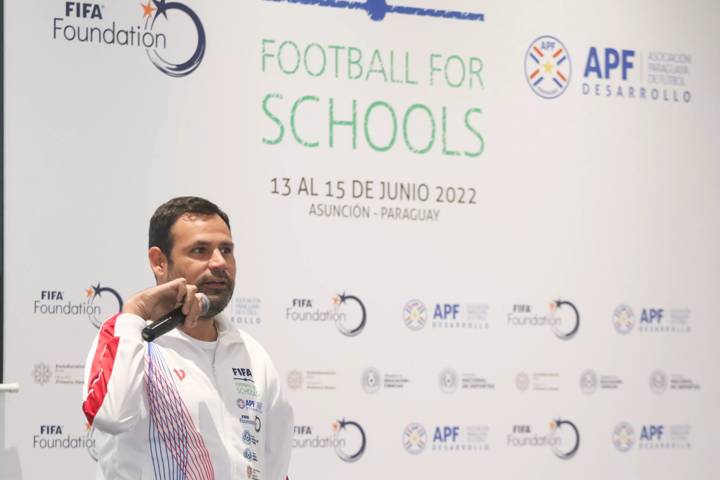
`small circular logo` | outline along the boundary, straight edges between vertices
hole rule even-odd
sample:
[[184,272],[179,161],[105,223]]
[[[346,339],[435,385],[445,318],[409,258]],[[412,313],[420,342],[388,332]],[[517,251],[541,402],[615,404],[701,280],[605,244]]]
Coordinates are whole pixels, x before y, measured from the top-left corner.
[[237,399],[236,403],[239,409],[245,409],[245,403],[244,399],[240,398],[238,399]]
[[536,94],[545,99],[553,99],[563,94],[569,85],[571,74],[571,63],[569,53],[564,44],[556,38],[551,36],[542,36],[533,41],[525,54],[525,75],[529,85]]
[[87,298],[88,316],[91,324],[100,330],[104,321],[113,313],[118,313],[122,311],[123,307],[123,300],[119,293],[111,287],[103,286],[99,282],[97,285],[91,286],[85,290]]
[[651,373],[649,380],[650,387],[653,393],[658,394],[664,393],[667,387],[668,381],[667,376],[665,372],[661,370],[656,370]]
[[49,383],[52,376],[52,372],[50,366],[43,362],[35,365],[33,369],[32,375],[34,382],[42,386]]
[[598,377],[595,371],[589,369],[582,372],[580,376],[580,387],[583,392],[587,394],[592,394],[597,390],[598,382]]
[[405,428],[403,432],[402,441],[405,448],[408,453],[416,455],[421,453],[424,449],[427,443],[427,432],[421,424],[417,423],[412,423]]
[[613,324],[616,331],[621,334],[627,334],[631,332],[635,323],[633,310],[627,305],[622,304],[616,307],[613,313]]
[[458,374],[454,369],[450,368],[446,368],[440,372],[439,378],[439,382],[440,388],[444,393],[451,393],[455,392],[458,386]]
[[622,422],[617,424],[613,431],[612,438],[613,444],[618,451],[623,452],[627,452],[633,447],[635,439],[635,435],[633,426],[626,422]]
[[243,452],[243,455],[246,460],[251,461],[255,457],[254,453],[250,448],[246,448]]
[[342,419],[338,420],[333,423],[334,438],[336,442],[335,448],[335,452],[338,457],[345,462],[352,463],[360,459],[363,455],[366,448],[367,440],[364,430],[359,423],[351,420]]
[[247,445],[250,445],[252,442],[253,438],[249,431],[248,432],[247,430],[243,432],[242,438],[243,442]]
[[371,367],[365,370],[362,375],[362,386],[366,393],[375,393],[379,391],[381,387],[382,383],[381,375],[380,371],[375,368]]
[[364,329],[367,323],[367,311],[365,306],[361,299],[354,295],[343,293],[333,297],[333,303],[336,308],[336,312],[339,312],[343,307],[352,303],[356,306],[353,310],[360,314],[358,321],[357,315],[352,315],[354,322],[348,320],[346,315],[334,323],[341,333],[349,337],[353,337],[359,335]]
[[255,417],[255,424],[254,426],[256,433],[259,433],[261,429],[262,423],[260,417],[256,416]]
[[416,331],[420,330],[425,326],[427,319],[427,311],[425,305],[419,300],[414,299],[407,302],[403,311],[403,318],[406,325],[410,330]]
[[525,391],[529,388],[530,382],[529,375],[525,372],[521,372],[516,375],[515,382],[516,387],[521,391]]
[[301,371],[297,370],[291,370],[288,374],[287,378],[287,382],[290,389],[294,390],[298,390],[302,388],[303,384],[303,375]]
[[565,419],[557,419],[549,423],[552,431],[551,436],[556,442],[552,446],[554,452],[557,457],[565,460],[572,459],[579,449],[580,443],[580,436],[578,428],[572,421]]

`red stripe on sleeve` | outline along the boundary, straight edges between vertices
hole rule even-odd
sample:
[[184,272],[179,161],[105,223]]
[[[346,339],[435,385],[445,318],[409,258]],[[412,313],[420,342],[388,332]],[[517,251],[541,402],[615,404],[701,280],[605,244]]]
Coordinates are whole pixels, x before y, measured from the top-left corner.
[[115,323],[119,313],[104,322],[100,332],[97,346],[93,360],[88,383],[88,391],[87,396],[83,403],[82,408],[89,423],[92,425],[94,419],[102,404],[107,392],[107,387],[114,363],[120,338],[114,336]]

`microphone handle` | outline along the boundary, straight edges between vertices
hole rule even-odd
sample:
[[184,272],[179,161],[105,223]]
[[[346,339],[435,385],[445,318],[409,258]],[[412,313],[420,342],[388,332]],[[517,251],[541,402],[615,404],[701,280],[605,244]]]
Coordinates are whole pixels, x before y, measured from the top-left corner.
[[170,312],[166,317],[151,324],[145,327],[142,332],[142,337],[145,341],[150,342],[170,331],[175,328],[185,320],[185,316],[182,312],[182,306]]

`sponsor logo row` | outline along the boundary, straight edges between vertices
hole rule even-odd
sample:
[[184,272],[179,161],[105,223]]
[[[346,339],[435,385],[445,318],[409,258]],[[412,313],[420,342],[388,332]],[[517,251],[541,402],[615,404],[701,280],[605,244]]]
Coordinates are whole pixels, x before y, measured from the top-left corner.
[[[494,391],[498,388],[494,380],[474,372],[462,371],[452,368],[444,368],[435,375],[424,375],[419,382],[402,373],[395,371],[383,372],[374,367],[368,367],[361,373],[359,384],[366,393],[375,394],[382,390],[391,391],[400,391],[413,387],[419,383],[422,389],[432,384],[440,391],[447,394],[454,394],[458,392],[481,392]],[[292,369],[286,376],[287,385],[291,391],[334,391],[339,389],[340,379],[337,370],[306,370]],[[568,382],[563,382],[559,371],[519,371],[508,384],[514,384],[515,389],[520,392],[555,392],[568,389]],[[652,393],[660,395],[667,391],[682,392],[701,391],[700,382],[686,374],[655,369],[642,381]],[[617,375],[602,373],[592,369],[586,369],[576,376],[576,380],[571,382],[577,390],[589,395],[602,391],[619,391],[627,388],[626,379]]]
[[[545,330],[562,340],[572,339],[581,329],[581,311],[571,300],[556,299],[545,304],[517,303],[499,308],[500,313],[491,316],[491,306],[484,302],[462,302],[426,301],[411,299],[405,303],[399,318],[410,331],[417,332],[427,328],[432,329],[485,331],[502,326],[512,329],[528,329]],[[343,335],[353,337],[361,334],[372,320],[365,302],[357,295],[344,292],[319,298],[304,297],[290,299],[283,309],[284,320],[297,324],[332,325]],[[98,283],[82,291],[70,292],[63,290],[41,290],[33,302],[32,313],[39,316],[84,318],[97,328],[108,318],[122,310],[123,302],[121,295],[113,288]],[[618,335],[627,335],[634,331],[650,334],[686,334],[691,332],[691,309],[684,307],[646,306],[634,308],[627,304],[619,304],[606,316]],[[256,297],[235,297],[226,312],[232,322],[239,326],[258,325],[263,323],[261,299]]]
[[[408,454],[413,455],[440,453],[457,453],[461,454],[484,453],[496,448],[544,448],[558,458],[568,460],[572,458],[579,452],[581,445],[581,430],[577,423],[567,418],[556,418],[543,423],[518,423],[494,432],[488,424],[427,424],[412,422],[406,425],[398,435],[399,442]],[[292,446],[296,450],[325,449],[334,453],[341,461],[352,463],[362,459],[371,438],[359,421],[342,417],[327,424],[294,424]],[[688,424],[634,423],[619,421],[607,432],[608,441],[618,452],[626,453],[632,450],[686,450],[692,448],[692,426]],[[40,424],[32,437],[32,448],[43,450],[67,450],[86,449],[93,460],[98,460],[95,449],[94,430],[87,427],[74,428],[59,424]],[[256,435],[246,429],[242,439],[249,452],[258,442]]]

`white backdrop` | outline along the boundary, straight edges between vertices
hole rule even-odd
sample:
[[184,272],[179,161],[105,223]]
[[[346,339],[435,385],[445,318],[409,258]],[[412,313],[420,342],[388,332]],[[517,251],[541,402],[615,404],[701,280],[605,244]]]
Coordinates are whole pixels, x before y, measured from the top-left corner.
[[[154,283],[145,257],[148,219],[159,204],[177,195],[202,195],[221,205],[231,216],[239,266],[236,293],[228,315],[266,345],[286,383],[297,416],[290,475],[292,479],[437,478],[713,478],[718,415],[716,296],[720,278],[720,168],[718,164],[718,5],[714,2],[612,2],[412,0],[354,2],[348,9],[319,5],[338,2],[182,0],[152,22],[162,4],[117,1],[85,5],[55,0],[5,1],[5,380],[21,382],[23,391],[0,399],[0,478],[92,477],[94,443],[81,411],[82,364],[99,321],[117,311],[120,299]],[[438,7],[467,15],[440,15]],[[406,15],[398,6],[421,9]],[[399,183],[407,196],[394,197]]]

